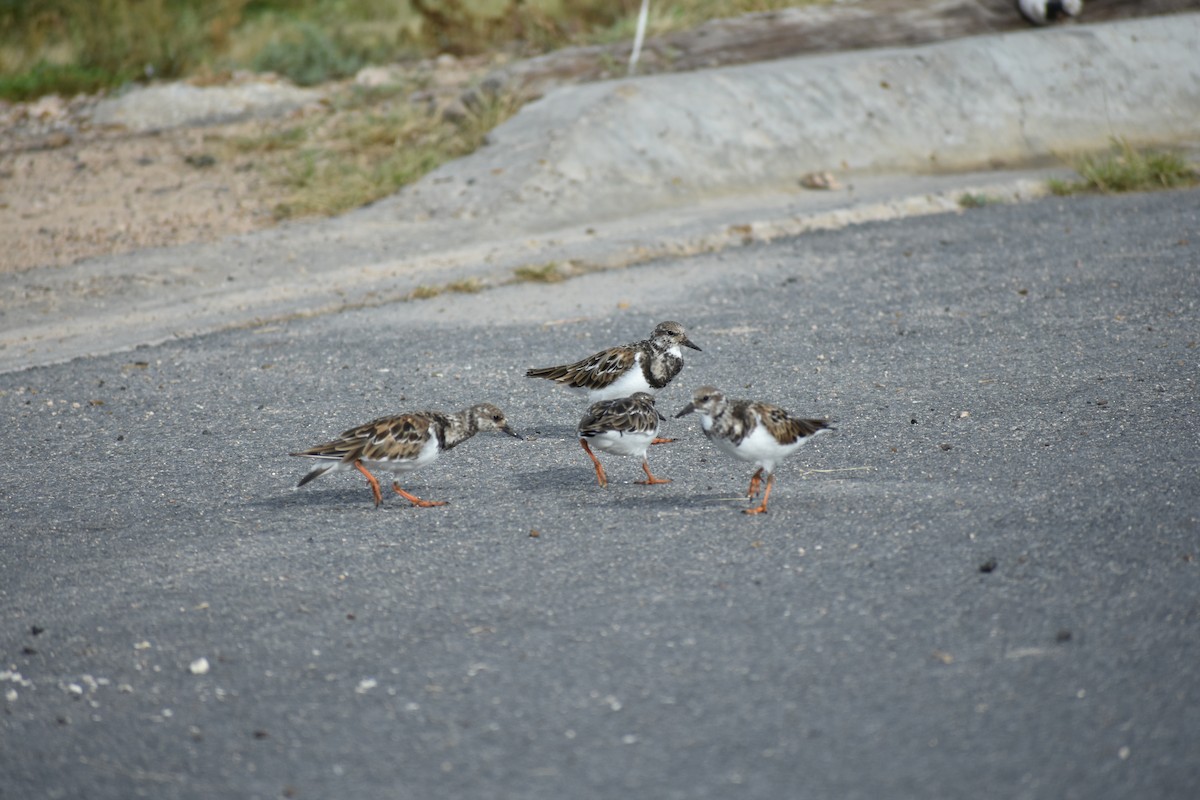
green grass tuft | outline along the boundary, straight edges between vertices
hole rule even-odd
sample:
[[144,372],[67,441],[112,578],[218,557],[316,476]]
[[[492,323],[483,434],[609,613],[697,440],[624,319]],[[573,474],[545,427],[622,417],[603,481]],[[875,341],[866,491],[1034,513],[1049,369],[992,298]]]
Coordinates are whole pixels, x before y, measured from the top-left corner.
[[957,202],[960,207],[966,209],[980,208],[1001,202],[1000,200],[981,193],[965,193],[960,195]]
[[1168,152],[1136,149],[1124,140],[1115,140],[1113,152],[1102,156],[1087,156],[1078,160],[1075,167],[1081,179],[1077,181],[1050,180],[1047,186],[1054,195],[1066,195],[1089,192],[1112,193],[1166,189],[1194,185],[1200,182],[1200,173],[1180,155]]

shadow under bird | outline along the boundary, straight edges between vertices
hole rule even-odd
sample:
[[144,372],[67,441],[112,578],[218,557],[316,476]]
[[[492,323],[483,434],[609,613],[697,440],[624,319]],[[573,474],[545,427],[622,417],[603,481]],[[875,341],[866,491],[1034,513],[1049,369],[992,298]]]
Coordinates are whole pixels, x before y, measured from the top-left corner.
[[652,393],[663,388],[682,370],[683,362],[680,346],[702,351],[688,337],[682,325],[672,321],[665,321],[658,324],[648,339],[606,349],[574,363],[557,366],[527,369],[526,376],[549,379],[559,384],[587,392],[589,403],[626,397],[638,392]]
[[670,483],[670,479],[656,477],[651,473],[646,456],[649,446],[656,439],[663,416],[656,410],[654,397],[646,392],[637,392],[629,397],[600,401],[592,404],[580,421],[577,430],[581,446],[594,463],[598,482],[601,487],[607,487],[607,476],[601,463],[588,444],[599,450],[617,455],[640,457],[647,479],[635,483],[646,485]]
[[730,400],[714,387],[705,386],[696,390],[691,401],[675,417],[680,418],[695,411],[699,417],[703,432],[720,450],[741,460],[756,464],[758,468],[751,478],[747,497],[753,499],[761,489],[765,475],[765,489],[760,505],[742,511],[748,514],[765,513],[774,481],[774,472],[778,463],[792,454],[816,435],[832,429],[832,421],[797,417],[774,405],[748,400]]
[[481,431],[498,431],[518,439],[522,438],[510,428],[503,412],[493,404],[484,403],[453,413],[430,411],[413,412],[384,417],[348,430],[332,441],[289,455],[315,459],[322,462],[299,481],[297,488],[327,473],[356,469],[366,477],[372,491],[376,508],[383,502],[380,486],[371,469],[393,473],[392,490],[418,507],[446,506],[446,501],[430,501],[421,499],[404,490],[395,480],[396,476],[410,472],[435,461],[440,454],[455,447]]

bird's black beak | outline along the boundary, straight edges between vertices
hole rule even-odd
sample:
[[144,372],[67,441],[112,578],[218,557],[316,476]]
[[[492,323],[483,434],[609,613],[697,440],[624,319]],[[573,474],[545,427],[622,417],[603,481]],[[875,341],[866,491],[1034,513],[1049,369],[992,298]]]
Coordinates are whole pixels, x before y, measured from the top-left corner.
[[702,352],[701,348],[694,343],[689,339],[685,337],[681,342],[681,344],[694,350]]
[[523,437],[514,431],[508,426],[505,426],[500,430],[504,433],[510,436],[519,440],[523,440]]
[[695,411],[694,403],[688,403],[679,413],[675,415],[675,418],[680,418]]

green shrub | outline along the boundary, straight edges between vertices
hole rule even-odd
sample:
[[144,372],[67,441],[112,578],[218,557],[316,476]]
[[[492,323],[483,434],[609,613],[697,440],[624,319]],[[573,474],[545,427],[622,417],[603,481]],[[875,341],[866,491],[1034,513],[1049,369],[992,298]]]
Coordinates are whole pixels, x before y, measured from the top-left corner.
[[12,101],[23,101],[32,100],[43,95],[54,93],[70,96],[81,93],[92,93],[123,82],[123,77],[102,70],[74,65],[60,65],[40,61],[26,71],[10,75],[0,75],[0,98]]
[[364,59],[341,44],[333,37],[312,23],[302,22],[293,24],[258,53],[251,66],[258,71],[271,71],[285,76],[298,85],[307,86],[342,78],[352,75],[365,64]]
[[114,86],[139,77],[180,77],[200,67],[214,50],[222,47],[249,0],[215,0],[200,4],[185,0],[43,0],[25,3],[8,0],[0,5],[0,40],[6,60],[0,94],[10,99],[23,99],[51,92],[69,94]]

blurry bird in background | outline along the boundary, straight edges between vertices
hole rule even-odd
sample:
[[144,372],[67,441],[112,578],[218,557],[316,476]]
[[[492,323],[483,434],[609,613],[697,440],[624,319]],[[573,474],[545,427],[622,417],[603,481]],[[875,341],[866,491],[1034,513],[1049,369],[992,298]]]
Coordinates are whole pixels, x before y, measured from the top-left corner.
[[1079,16],[1082,12],[1083,4],[1082,0],[1018,0],[1018,8],[1021,14],[1032,24],[1040,26]]

